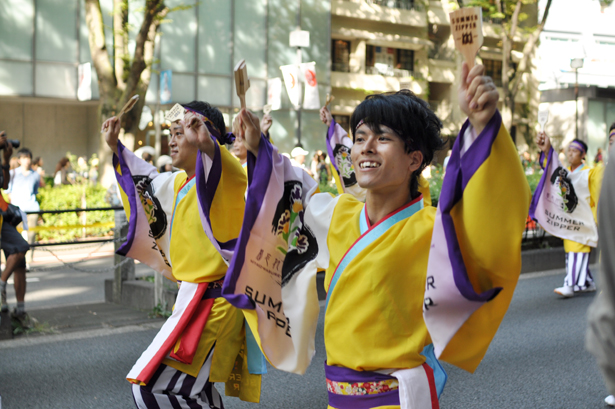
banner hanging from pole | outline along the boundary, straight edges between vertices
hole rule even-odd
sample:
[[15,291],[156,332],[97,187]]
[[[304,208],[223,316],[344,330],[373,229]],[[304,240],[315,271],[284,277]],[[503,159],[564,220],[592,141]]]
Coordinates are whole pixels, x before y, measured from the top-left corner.
[[293,64],[280,67],[290,102],[292,103],[294,107],[299,107],[301,98],[300,73],[299,66],[294,64]]
[[308,63],[304,63],[300,65],[301,75],[305,83],[305,91],[303,105],[303,109],[320,109],[321,107],[320,103],[318,85],[316,77],[316,69],[315,62],[310,62]]

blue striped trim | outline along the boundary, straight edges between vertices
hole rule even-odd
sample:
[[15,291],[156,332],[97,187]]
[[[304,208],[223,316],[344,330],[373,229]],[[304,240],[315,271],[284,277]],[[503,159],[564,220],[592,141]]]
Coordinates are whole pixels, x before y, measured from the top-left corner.
[[170,228],[169,233],[169,237],[171,237],[175,213],[176,209],[178,205],[185,197],[192,187],[195,186],[196,182],[196,177],[194,177],[182,188],[181,188],[176,197],[172,215]]
[[385,219],[371,228],[371,230],[367,228],[365,209],[364,205],[360,215],[360,228],[363,235],[352,246],[340,262],[332,279],[327,294],[325,310],[327,307],[332,293],[340,277],[345,269],[352,260],[369,245],[382,235],[390,228],[397,223],[410,217],[423,208],[423,200],[421,199],[414,204]]

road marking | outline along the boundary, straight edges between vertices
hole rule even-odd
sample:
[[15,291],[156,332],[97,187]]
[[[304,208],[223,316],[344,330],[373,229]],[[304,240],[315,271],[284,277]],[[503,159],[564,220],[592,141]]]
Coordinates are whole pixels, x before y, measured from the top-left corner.
[[163,322],[157,322],[138,325],[132,325],[116,328],[104,328],[70,333],[49,335],[40,336],[29,338],[22,338],[4,341],[0,341],[0,350],[38,345],[73,340],[85,339],[134,332],[138,332],[161,328]]

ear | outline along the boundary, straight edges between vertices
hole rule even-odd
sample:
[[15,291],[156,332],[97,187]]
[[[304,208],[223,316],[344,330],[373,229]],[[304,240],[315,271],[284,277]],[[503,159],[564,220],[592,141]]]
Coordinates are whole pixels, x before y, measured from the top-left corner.
[[409,168],[410,172],[413,172],[420,168],[423,162],[423,155],[421,151],[419,150],[415,150],[417,151],[413,151],[408,154],[410,158]]

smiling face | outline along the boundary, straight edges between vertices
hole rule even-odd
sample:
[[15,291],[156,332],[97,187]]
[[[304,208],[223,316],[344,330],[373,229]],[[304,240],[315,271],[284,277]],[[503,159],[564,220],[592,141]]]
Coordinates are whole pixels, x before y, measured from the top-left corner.
[[237,138],[236,138],[232,145],[231,152],[234,155],[240,160],[242,164],[247,160],[247,150],[243,142]]
[[421,166],[423,156],[420,150],[406,153],[404,141],[392,130],[386,126],[380,125],[380,132],[375,132],[364,123],[355,131],[355,141],[351,151],[351,157],[358,184],[372,193],[386,193],[403,189],[410,194],[410,182],[413,172]]
[[578,149],[572,146],[569,146],[567,152],[567,158],[570,165],[573,168],[580,166],[585,155]]
[[171,136],[169,141],[170,153],[172,160],[172,165],[175,167],[186,170],[189,174],[191,169],[193,171],[196,165],[197,152],[197,148],[193,145],[189,143],[184,134],[183,127],[179,122],[174,122],[171,126]]

